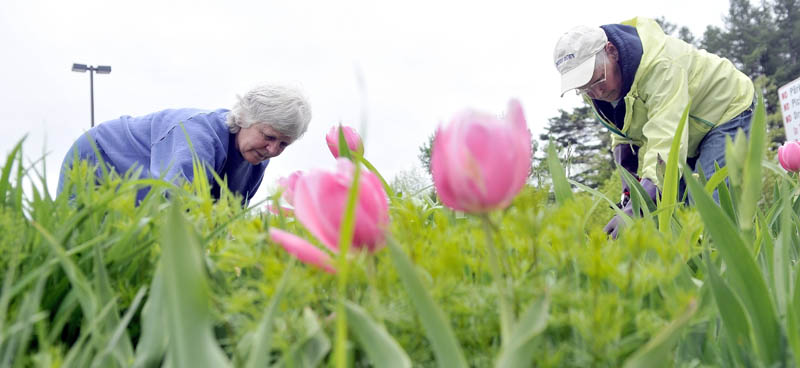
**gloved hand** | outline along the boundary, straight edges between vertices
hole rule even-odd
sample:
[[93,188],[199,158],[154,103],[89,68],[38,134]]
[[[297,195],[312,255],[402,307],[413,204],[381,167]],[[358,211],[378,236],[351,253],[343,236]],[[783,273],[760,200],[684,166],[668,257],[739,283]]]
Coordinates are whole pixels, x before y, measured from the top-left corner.
[[[614,239],[616,239],[619,231],[622,227],[624,223],[623,219],[619,215],[615,215],[604,228],[604,231],[608,234]],[[633,212],[632,204],[629,202],[621,209],[627,216],[632,216]]]
[[[615,239],[617,238],[619,231],[624,223],[620,215],[615,215],[604,228],[605,232]],[[641,184],[652,200],[655,202],[658,195],[658,189],[654,183],[649,179],[646,178],[641,180]],[[624,206],[622,210],[626,215],[631,216],[633,215],[633,209],[632,204],[629,200]],[[623,185],[627,190],[627,185],[625,185],[625,181],[623,179]]]

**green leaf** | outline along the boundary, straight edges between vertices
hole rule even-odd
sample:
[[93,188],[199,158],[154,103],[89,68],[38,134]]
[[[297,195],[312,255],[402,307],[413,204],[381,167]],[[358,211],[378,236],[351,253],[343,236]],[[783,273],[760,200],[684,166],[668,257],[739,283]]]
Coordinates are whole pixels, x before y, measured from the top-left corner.
[[202,250],[196,235],[184,218],[179,204],[171,204],[161,238],[162,248],[162,257],[166,323],[165,330],[169,337],[168,353],[173,364],[178,367],[226,367],[230,364],[221,349],[214,339],[209,305],[210,295],[203,263]]
[[553,188],[557,203],[561,205],[572,198],[572,192],[563,167],[561,164],[556,151],[555,143],[551,141],[548,147],[547,161],[553,184]]
[[338,126],[338,145],[339,157],[344,157],[352,161],[353,160],[352,153],[348,145],[345,137],[343,128],[340,123]]
[[[115,295],[111,287],[100,245],[93,248],[93,257],[95,265],[93,280],[97,297],[100,304],[105,304],[114,299]],[[116,340],[121,340],[114,350],[114,356],[121,365],[125,365],[132,361],[134,356],[132,344],[125,330],[120,331],[124,334],[120,336]],[[110,333],[120,324],[118,308],[115,303],[102,328],[104,333]],[[95,359],[92,367],[107,366],[109,362],[103,362]],[[96,344],[104,343],[104,341],[96,341]],[[95,346],[99,350],[102,346]]]
[[[684,178],[688,188],[721,256],[728,266],[726,274],[730,280],[732,289],[737,293],[742,301],[751,320],[756,342],[756,351],[767,366],[780,360],[780,332],[778,328],[776,311],[765,280],[756,262],[739,229],[705,191],[701,185],[691,176],[687,174]],[[689,167],[684,168],[685,173]]]
[[360,157],[359,161],[363,163],[369,171],[376,175],[381,182],[386,192],[390,199],[395,199],[396,195],[389,184],[386,181],[374,166],[364,157]]
[[414,306],[425,330],[428,339],[431,345],[439,367],[450,368],[467,367],[467,364],[455,335],[444,314],[435,303],[420,280],[411,261],[396,242],[391,237],[387,237],[387,246],[398,274],[404,285],[409,298]]
[[14,147],[11,152],[8,156],[2,170],[2,174],[0,176],[0,207],[5,207],[7,202],[7,191],[13,188],[10,184],[10,175],[13,165],[14,161],[18,155],[21,156],[21,150],[25,137],[23,137]]
[[347,321],[352,331],[374,366],[389,367],[411,367],[412,365],[409,357],[393,337],[387,332],[385,328],[371,319],[365,310],[353,303],[346,301],[344,303],[348,317]]
[[728,216],[735,224],[738,221],[732,195],[725,180],[728,176],[728,168],[727,166],[720,168],[715,161],[716,170],[715,172],[706,184],[705,188],[708,193],[713,193],[713,188],[716,187],[720,206]]
[[269,304],[263,316],[255,335],[254,340],[249,353],[249,358],[246,364],[247,368],[265,367],[269,367],[269,358],[271,350],[272,324],[275,316],[278,303],[282,299],[285,289],[288,276],[290,271],[294,267],[287,267],[272,296]]
[[659,207],[666,210],[659,213],[658,218],[659,228],[662,234],[667,235],[671,235],[670,221],[671,221],[677,200],[679,175],[678,164],[680,153],[681,141],[687,120],[690,104],[687,104],[677,128],[670,149],[665,173],[662,184],[663,189]]
[[631,217],[629,216],[616,205],[616,202],[610,199],[601,192],[578,182],[573,180],[569,180],[570,183],[574,185],[579,189],[589,193],[595,197],[600,198],[606,201],[615,212],[624,222],[627,226],[631,225],[632,221]]
[[107,355],[114,353],[120,366],[126,366],[133,358],[133,353],[126,350],[131,348],[130,346],[124,347],[122,352],[117,346],[121,339],[126,338],[122,341],[130,344],[127,333],[127,327],[136,311],[138,310],[139,305],[143,299],[147,288],[143,286],[138,291],[127,311],[114,330],[104,349],[96,356],[92,365],[94,367],[98,367],[104,364],[104,360]]
[[[710,288],[723,323],[732,352],[752,350],[753,342],[750,337],[752,332],[750,320],[741,301],[725,280],[720,275],[716,266],[713,265],[710,259],[710,254],[706,253],[704,257]],[[734,358],[741,363],[742,356],[734,353]]]
[[143,308],[141,314],[141,324],[142,334],[136,347],[134,362],[132,367],[139,368],[152,367],[158,365],[163,359],[167,349],[168,337],[164,331],[164,327],[167,323],[165,314],[166,304],[164,292],[163,271],[163,264],[158,264],[151,283],[148,299]]
[[792,297],[787,307],[787,330],[789,345],[795,360],[795,366],[800,368],[800,269],[796,269],[795,272],[794,288],[792,292]]
[[627,359],[624,365],[625,368],[650,368],[662,366],[671,366],[672,359],[671,352],[673,346],[680,336],[683,329],[697,310],[697,304],[694,300],[689,305],[684,313],[674,320],[660,332],[649,340],[647,344],[637,350],[631,357]]
[[545,330],[549,316],[549,295],[545,295],[531,303],[518,320],[512,332],[510,342],[503,345],[502,350],[496,362],[496,367],[500,368],[525,367],[530,367],[536,351],[532,345],[535,341],[535,337]]
[[280,368],[285,367],[289,367],[314,368],[319,367],[321,362],[329,353],[331,344],[329,339],[325,334],[320,325],[317,317],[309,308],[305,308],[303,312],[303,319],[305,324],[306,332],[306,336],[292,346],[290,350],[280,362],[275,366]]
[[632,205],[634,216],[639,217],[640,209],[644,218],[649,217],[650,213],[656,210],[657,206],[649,194],[632,174],[622,167],[618,165],[617,168],[622,178],[629,184],[630,192],[630,198]]
[[750,234],[752,230],[754,216],[757,208],[757,204],[762,195],[761,189],[762,185],[761,163],[764,156],[766,136],[765,109],[763,99],[759,90],[758,93],[758,99],[752,121],[749,138],[749,145],[743,168],[743,178],[741,198],[738,205],[739,213],[739,225],[744,230],[744,234]]

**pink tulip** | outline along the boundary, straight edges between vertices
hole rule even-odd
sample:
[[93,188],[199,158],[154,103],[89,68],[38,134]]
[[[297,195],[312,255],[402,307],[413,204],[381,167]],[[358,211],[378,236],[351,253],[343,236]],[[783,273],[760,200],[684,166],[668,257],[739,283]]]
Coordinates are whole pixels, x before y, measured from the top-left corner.
[[332,260],[330,256],[304,239],[285,231],[274,228],[269,228],[269,234],[272,241],[279,244],[288,252],[304,263],[318,267],[330,273],[335,274],[336,270],[333,266]]
[[294,205],[294,192],[297,181],[303,174],[303,172],[298,170],[294,172],[287,177],[283,177],[278,180],[278,186],[282,188],[283,192],[282,196],[290,205]]
[[487,114],[467,109],[456,115],[446,127],[438,129],[432,148],[431,166],[435,187],[440,198],[444,204],[456,210],[472,213],[482,213],[507,207],[524,185],[531,168],[531,136],[528,130],[521,105],[513,98],[509,103],[507,116],[503,119]]
[[284,207],[279,205],[275,206],[271,203],[270,203],[266,205],[267,211],[273,214],[286,217],[293,217],[294,215],[294,211],[292,208]]
[[356,151],[363,155],[364,149],[362,141],[360,136],[355,129],[348,126],[337,125],[332,127],[326,135],[326,142],[331,152],[335,158],[339,158],[339,127],[341,127],[344,133],[344,137],[348,147],[352,151]]
[[[296,218],[325,245],[334,251],[338,251],[339,232],[346,206],[355,168],[354,164],[347,159],[338,158],[336,172],[316,170],[302,176],[297,183],[294,197]],[[384,232],[387,228],[389,221],[387,196],[377,175],[363,169],[360,174],[358,196],[355,212],[355,225],[352,247],[375,251],[383,247]]]
[[785,144],[778,148],[778,158],[780,163],[784,169],[790,172],[796,172],[800,171],[800,142],[794,141],[786,142]]

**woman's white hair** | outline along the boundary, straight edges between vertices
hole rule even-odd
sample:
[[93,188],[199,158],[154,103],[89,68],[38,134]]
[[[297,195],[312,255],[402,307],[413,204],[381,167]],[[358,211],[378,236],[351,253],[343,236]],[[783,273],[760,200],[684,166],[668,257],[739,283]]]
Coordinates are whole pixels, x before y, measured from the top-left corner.
[[294,141],[302,136],[307,130],[311,117],[311,109],[308,101],[301,91],[295,88],[279,85],[261,85],[252,89],[243,96],[237,96],[238,101],[233,107],[227,118],[227,124],[231,133],[237,133],[243,128],[247,128],[256,124],[265,124]]

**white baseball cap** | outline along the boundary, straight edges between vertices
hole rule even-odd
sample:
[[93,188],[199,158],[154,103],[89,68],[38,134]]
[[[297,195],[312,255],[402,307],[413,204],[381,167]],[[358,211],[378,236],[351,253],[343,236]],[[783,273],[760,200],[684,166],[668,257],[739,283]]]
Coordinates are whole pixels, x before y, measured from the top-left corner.
[[598,27],[578,26],[565,33],[558,41],[555,47],[554,54],[554,58],[555,66],[561,74],[561,97],[568,91],[582,86],[588,83],[591,79],[594,72],[596,55],[605,47],[608,41],[607,37],[602,28]]

